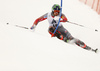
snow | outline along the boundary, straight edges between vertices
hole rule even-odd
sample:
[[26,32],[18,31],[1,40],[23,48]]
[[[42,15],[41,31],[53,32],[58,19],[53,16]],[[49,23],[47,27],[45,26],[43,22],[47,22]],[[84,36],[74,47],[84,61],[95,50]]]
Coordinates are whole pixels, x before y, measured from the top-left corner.
[[[60,0],[53,0],[55,1],[47,0],[37,0],[18,0],[16,1],[12,0],[8,0],[10,1],[2,0],[4,1],[0,1],[0,47],[0,71],[100,71],[100,53],[97,54],[93,52],[85,50],[75,45],[69,44],[64,42],[60,40],[55,37],[51,38],[50,34],[48,32],[48,28],[49,24],[48,24],[47,20],[40,22],[37,26],[34,32],[33,31],[17,27],[16,27],[13,25],[18,25],[23,26],[30,27],[34,21],[34,20],[47,12],[51,11],[51,8],[54,3],[60,4]],[[63,24],[70,33],[75,37],[83,41],[88,45],[95,49],[95,48],[99,48],[100,50],[100,41],[99,43],[100,37],[99,39],[100,34],[100,16],[94,11],[89,7],[88,7],[82,3],[77,0],[63,0],[63,13],[65,14],[69,21],[74,22],[87,27],[82,27],[68,23],[65,23]],[[97,32],[93,31],[96,29],[98,29],[99,31]],[[9,23],[9,25],[5,24],[8,23]]]

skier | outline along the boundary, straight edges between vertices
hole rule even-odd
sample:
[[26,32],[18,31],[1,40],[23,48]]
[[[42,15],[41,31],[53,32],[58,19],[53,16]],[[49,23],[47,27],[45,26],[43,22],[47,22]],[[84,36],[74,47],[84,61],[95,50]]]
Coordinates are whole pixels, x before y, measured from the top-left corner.
[[[62,22],[68,22],[68,20],[64,14],[62,12],[61,17],[61,19],[57,30],[53,36],[53,37],[57,37],[58,39],[62,40],[67,43],[71,43],[70,42],[74,43],[79,46],[87,50],[91,50],[92,51],[97,52],[98,49],[92,49],[92,48],[88,46],[83,42],[78,39],[74,38],[69,32],[69,31],[64,28],[62,24]],[[60,9],[61,9],[59,5],[58,4],[54,4],[52,7],[52,12],[44,14],[44,15],[36,19],[32,26],[31,25],[30,29],[34,29],[38,23],[42,21],[47,19],[49,23],[49,27],[48,32],[52,35],[54,33],[56,26],[57,28],[58,20],[60,20],[56,18],[59,18],[60,14]]]

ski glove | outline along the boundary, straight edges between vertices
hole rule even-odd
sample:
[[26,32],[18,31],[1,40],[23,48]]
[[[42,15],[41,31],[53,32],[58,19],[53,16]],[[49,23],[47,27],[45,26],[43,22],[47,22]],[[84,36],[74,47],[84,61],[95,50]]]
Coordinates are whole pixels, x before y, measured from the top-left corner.
[[29,28],[32,30],[35,29],[36,25],[33,26]]

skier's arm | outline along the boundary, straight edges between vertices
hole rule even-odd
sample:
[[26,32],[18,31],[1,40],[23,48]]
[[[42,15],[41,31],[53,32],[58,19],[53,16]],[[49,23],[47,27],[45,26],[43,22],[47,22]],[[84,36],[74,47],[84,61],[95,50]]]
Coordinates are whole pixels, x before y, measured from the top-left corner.
[[63,13],[61,16],[62,21],[61,19],[60,22],[67,22],[68,21],[65,15]]
[[32,27],[36,26],[38,23],[46,19],[47,19],[47,13],[42,16],[36,19],[33,24],[31,28],[32,30]]

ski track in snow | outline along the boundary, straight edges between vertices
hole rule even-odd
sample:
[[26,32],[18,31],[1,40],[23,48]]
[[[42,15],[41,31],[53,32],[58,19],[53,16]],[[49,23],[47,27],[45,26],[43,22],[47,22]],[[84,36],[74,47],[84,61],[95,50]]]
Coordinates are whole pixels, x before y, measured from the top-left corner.
[[[93,52],[85,50],[75,45],[69,44],[64,42],[60,40],[55,37],[51,38],[50,34],[48,32],[48,25],[49,25],[47,21],[40,22],[36,28],[34,32],[30,30],[23,29],[23,28],[16,27],[13,25],[18,25],[23,26],[30,27],[34,21],[34,20],[47,12],[51,11],[51,8],[54,3],[60,4],[60,0],[58,1],[43,0],[40,2],[42,0],[33,1],[35,0],[30,0],[26,1],[20,0],[14,1],[10,0],[5,2],[5,0],[4,0],[0,2],[0,7],[1,11],[0,16],[0,71],[100,71],[100,53],[96,54]],[[91,8],[86,6],[82,3],[76,0],[64,0],[63,3],[63,13],[65,14],[69,21],[71,21],[85,26],[89,28],[86,28],[82,27],[68,23],[63,23],[64,27],[75,37],[85,42],[86,44],[95,49],[95,48],[99,48],[100,50],[100,44],[99,46],[100,40],[99,35],[100,37],[100,31],[96,32],[93,30],[97,29],[100,30],[100,18],[95,11],[91,10]],[[9,23],[9,25],[5,24],[8,23]],[[49,5],[48,3],[49,1]]]

